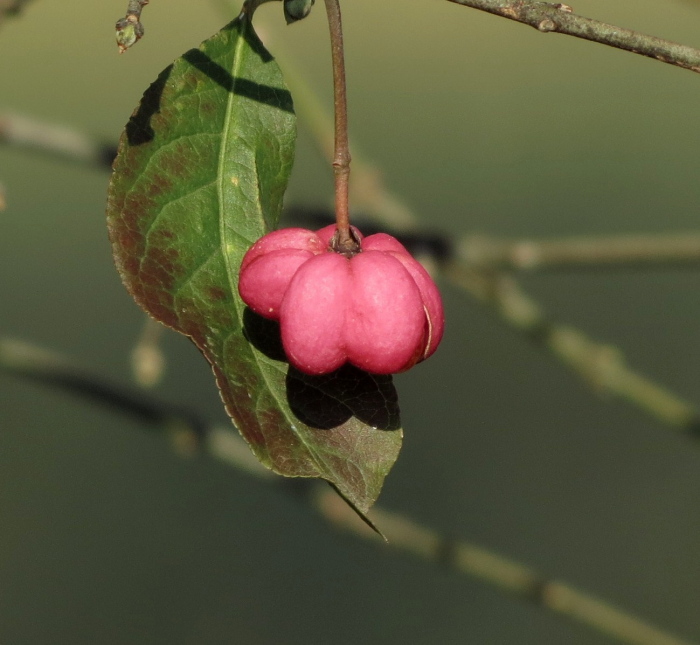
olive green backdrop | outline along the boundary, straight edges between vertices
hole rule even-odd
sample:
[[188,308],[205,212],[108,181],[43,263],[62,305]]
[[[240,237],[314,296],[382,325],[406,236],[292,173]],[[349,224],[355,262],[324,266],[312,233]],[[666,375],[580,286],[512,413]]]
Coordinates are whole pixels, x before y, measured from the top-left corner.
[[[378,643],[512,645],[604,645],[609,639],[473,581],[328,529],[310,510],[278,491],[203,458],[187,460],[174,455],[164,441],[127,419],[0,373],[0,642],[4,645],[165,645]],[[507,236],[549,236],[700,229],[700,76],[598,45],[536,30],[440,0],[344,0],[352,135],[425,224],[455,235],[478,232]],[[443,346],[433,359],[397,379],[406,431],[403,453],[389,478],[380,502],[453,535],[481,544],[562,579],[691,640],[700,638],[700,447],[623,403],[604,399],[465,295],[444,284],[448,328]],[[0,148],[0,179],[7,189],[8,209],[0,214],[0,332],[58,350],[115,379],[129,380],[128,355],[144,319],[118,282],[103,224],[107,175],[24,151]],[[112,24],[124,12],[126,0],[75,3],[35,0],[20,19],[6,23],[0,32],[0,108],[75,127],[109,141],[115,140],[144,89],[171,60],[211,34],[224,23],[212,4],[201,0],[154,0],[144,11],[147,37],[123,57],[116,54]],[[528,277],[524,284],[554,316],[622,349],[632,365],[700,406],[700,267],[683,269],[574,273]],[[578,13],[696,46],[700,45],[700,3],[677,0],[578,0]],[[330,106],[328,41],[322,3],[301,23],[285,28],[278,2],[260,8],[258,24],[272,53],[289,52]],[[156,395],[193,406],[213,420],[225,420],[208,365],[186,340],[167,334],[168,369]],[[332,178],[302,127],[289,204],[329,204]]]

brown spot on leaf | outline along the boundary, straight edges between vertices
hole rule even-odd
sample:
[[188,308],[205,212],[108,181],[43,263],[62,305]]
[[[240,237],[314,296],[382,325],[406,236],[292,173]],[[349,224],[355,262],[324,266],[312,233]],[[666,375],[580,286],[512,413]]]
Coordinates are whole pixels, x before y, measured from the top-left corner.
[[219,287],[215,286],[209,286],[207,290],[208,294],[210,298],[215,301],[220,301],[225,300],[228,296],[227,292],[223,289]]
[[208,116],[216,114],[218,111],[218,106],[215,102],[209,101],[203,101],[200,105],[200,109],[203,114]]
[[143,192],[143,194],[152,199],[163,194],[169,195],[172,192],[174,183],[161,173],[151,175],[150,180]]
[[185,272],[182,266],[178,263],[179,251],[174,248],[162,248],[154,246],[150,250],[148,256],[144,258],[141,271],[139,277],[144,285],[162,291],[170,292],[173,288],[175,284]]

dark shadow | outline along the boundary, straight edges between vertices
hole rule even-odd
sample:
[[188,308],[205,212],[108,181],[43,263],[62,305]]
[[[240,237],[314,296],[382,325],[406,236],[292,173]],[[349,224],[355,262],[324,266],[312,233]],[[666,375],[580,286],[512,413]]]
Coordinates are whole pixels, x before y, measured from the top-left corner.
[[279,323],[275,321],[264,318],[246,307],[243,316],[243,332],[244,336],[252,345],[266,356],[274,360],[283,361],[287,360],[282,344],[281,339]]
[[363,423],[379,430],[397,430],[400,426],[400,417],[397,394],[390,376],[370,374],[351,365],[347,364],[336,371],[326,375],[315,376],[304,374],[290,365],[286,380],[288,402],[295,415],[308,426],[319,429],[332,429],[348,421],[354,417]]
[[236,18],[224,27],[221,31],[239,31],[239,35],[243,37],[252,50],[257,54],[265,64],[275,59],[266,48],[257,35],[252,25],[252,17],[248,17],[244,15]]
[[151,141],[155,138],[155,133],[151,125],[151,119],[160,109],[162,95],[168,79],[174,66],[170,65],[160,74],[156,80],[145,92],[137,110],[130,118],[125,129],[126,136],[129,144],[133,146],[141,145]]
[[197,49],[192,49],[181,57],[227,91],[287,112],[293,113],[293,105],[291,93],[287,90],[264,85],[245,79],[232,76],[230,72],[214,61],[202,51]]
[[[390,375],[373,375],[350,365],[345,365],[331,374],[317,376],[304,374],[290,365],[286,379],[286,395],[290,408],[300,421],[313,428],[327,430],[338,427],[354,417],[363,423],[380,430],[396,430],[400,428],[400,415],[397,394]],[[273,360],[287,361],[281,341],[279,323],[266,319],[246,307],[243,317],[243,332],[245,337],[254,347]]]

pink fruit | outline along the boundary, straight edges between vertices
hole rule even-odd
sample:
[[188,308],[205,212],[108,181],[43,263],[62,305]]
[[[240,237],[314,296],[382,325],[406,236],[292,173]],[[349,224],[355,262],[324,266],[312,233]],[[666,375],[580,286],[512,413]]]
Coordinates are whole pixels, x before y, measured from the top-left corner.
[[333,250],[332,241],[336,226],[328,226],[316,232],[295,228],[275,231],[258,240],[243,258],[239,280],[239,292],[244,302],[254,311],[264,317],[280,321],[282,343],[290,363],[307,374],[327,374],[348,362],[368,372],[386,374],[404,371],[434,353],[441,339],[444,327],[442,302],[437,288],[427,272],[394,237],[381,233],[365,237],[354,228],[361,249],[350,258]]

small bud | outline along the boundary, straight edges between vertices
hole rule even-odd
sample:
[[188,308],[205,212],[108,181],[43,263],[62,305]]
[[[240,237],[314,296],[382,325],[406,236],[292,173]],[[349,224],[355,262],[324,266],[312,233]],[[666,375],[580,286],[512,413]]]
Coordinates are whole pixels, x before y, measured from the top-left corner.
[[123,53],[137,42],[144,34],[143,24],[131,15],[121,19],[116,24],[116,39],[119,49],[119,53]]
[[310,12],[315,0],[284,0],[284,13],[287,24],[289,24],[298,21],[307,17]]

